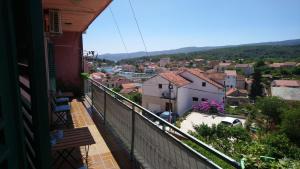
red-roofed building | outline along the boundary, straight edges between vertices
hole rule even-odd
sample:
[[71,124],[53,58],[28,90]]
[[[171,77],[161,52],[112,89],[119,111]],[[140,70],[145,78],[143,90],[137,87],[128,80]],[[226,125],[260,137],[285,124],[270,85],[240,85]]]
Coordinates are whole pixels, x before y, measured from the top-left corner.
[[296,88],[300,88],[300,80],[274,80],[271,85],[273,87],[289,87]]
[[232,105],[237,106],[243,104],[249,103],[249,99],[247,90],[240,89],[234,88],[229,89],[226,93],[226,98],[225,100],[228,105]]
[[137,92],[141,93],[142,89],[141,91],[141,84],[137,83],[125,83],[120,86],[122,86],[122,90],[119,92],[122,94],[127,94],[135,92]]
[[[225,96],[223,85],[220,84],[210,79],[206,76],[202,70],[198,69],[181,69],[183,70],[172,72],[165,72],[158,75],[144,82],[142,87],[143,91],[142,100],[142,105],[150,110],[154,112],[160,112],[170,110],[170,106],[172,112],[175,112],[181,115],[192,107],[192,105],[198,102],[206,100],[216,100],[222,103]],[[168,88],[171,87],[171,90]]]

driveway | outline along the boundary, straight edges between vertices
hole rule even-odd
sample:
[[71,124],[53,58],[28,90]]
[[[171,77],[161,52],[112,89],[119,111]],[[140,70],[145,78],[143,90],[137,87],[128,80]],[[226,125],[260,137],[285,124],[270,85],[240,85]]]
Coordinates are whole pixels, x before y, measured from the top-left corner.
[[[211,127],[214,124],[218,124],[227,116],[224,116],[210,115],[197,112],[191,112],[181,124],[181,128],[180,129],[185,132],[188,132],[189,130],[194,131],[193,125],[199,125],[203,123],[206,124]],[[246,119],[240,119],[244,126],[245,120]]]

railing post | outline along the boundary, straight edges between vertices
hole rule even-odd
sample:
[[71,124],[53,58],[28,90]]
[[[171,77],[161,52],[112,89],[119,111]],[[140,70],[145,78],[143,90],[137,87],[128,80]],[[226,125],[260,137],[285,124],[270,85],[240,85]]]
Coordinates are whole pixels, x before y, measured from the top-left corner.
[[105,89],[103,89],[104,95],[104,111],[103,109],[104,113],[103,111],[104,115],[103,113],[104,123],[105,126],[106,122],[106,93]]
[[93,85],[94,85],[92,81],[90,81],[91,86],[90,84],[91,88],[91,111],[93,114],[94,110],[94,103],[93,92],[94,88],[93,90]]
[[130,156],[131,154],[131,160],[134,160],[134,143],[135,129],[135,112],[134,108],[135,110],[135,106],[136,105],[132,104],[132,130],[131,145],[131,151]]

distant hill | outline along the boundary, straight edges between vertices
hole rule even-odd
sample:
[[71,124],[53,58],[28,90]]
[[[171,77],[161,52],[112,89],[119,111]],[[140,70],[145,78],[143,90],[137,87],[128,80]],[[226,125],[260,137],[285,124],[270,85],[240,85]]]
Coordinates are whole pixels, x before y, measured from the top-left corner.
[[[248,44],[234,45],[221,46],[201,47],[186,47],[177,49],[169,50],[156,51],[148,52],[150,56],[165,55],[185,53],[189,53],[203,51],[207,51],[215,49],[226,48],[236,47],[247,46],[289,46],[300,45],[300,39],[293,39],[295,40],[290,40],[271,42],[265,42]],[[147,56],[146,52],[142,51],[138,52],[135,52],[126,54],[126,53],[106,54],[104,54],[97,57],[100,58],[104,58],[109,60],[118,61],[123,59],[127,59],[140,57]]]

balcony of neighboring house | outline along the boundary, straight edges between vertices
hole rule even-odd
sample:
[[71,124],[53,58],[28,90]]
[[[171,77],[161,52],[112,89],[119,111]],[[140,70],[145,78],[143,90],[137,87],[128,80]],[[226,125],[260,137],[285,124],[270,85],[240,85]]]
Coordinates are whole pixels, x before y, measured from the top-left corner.
[[164,91],[163,93],[162,91],[161,98],[165,99],[176,100],[176,96],[171,92],[167,91]]

